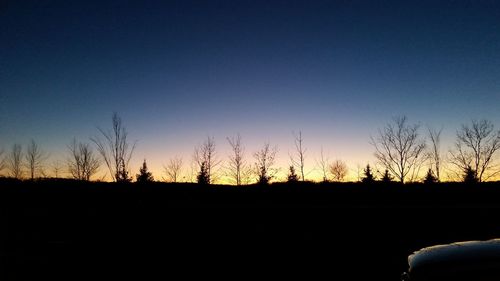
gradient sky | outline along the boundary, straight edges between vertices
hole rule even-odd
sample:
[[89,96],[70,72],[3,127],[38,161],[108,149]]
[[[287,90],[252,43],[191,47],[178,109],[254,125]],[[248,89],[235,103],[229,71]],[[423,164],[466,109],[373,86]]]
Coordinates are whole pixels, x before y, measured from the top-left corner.
[[168,1],[0,1],[0,148],[9,149],[13,143],[27,144],[32,137],[55,159],[64,160],[67,145],[73,137],[83,141],[97,134],[96,127],[109,128],[113,111],[119,112],[133,140],[139,141],[132,165],[134,174],[145,157],[158,179],[162,164],[175,155],[183,156],[185,163],[189,162],[194,147],[211,134],[215,137],[221,158],[226,158],[228,147],[225,137],[240,133],[247,147],[247,157],[267,140],[279,146],[280,165],[285,167],[289,161],[288,152],[293,149],[292,131],[302,130],[308,151],[307,164],[311,170],[321,146],[330,157],[343,159],[354,169],[356,165],[375,161],[369,138],[392,117],[405,114],[413,122],[444,128],[444,151],[449,145],[457,128],[472,119],[487,118],[500,128],[500,1]]

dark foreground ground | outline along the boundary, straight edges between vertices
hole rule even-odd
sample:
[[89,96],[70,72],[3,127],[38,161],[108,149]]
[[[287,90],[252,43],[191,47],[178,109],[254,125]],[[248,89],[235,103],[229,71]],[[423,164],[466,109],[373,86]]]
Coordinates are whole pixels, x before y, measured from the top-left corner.
[[97,183],[90,184],[68,181],[16,182],[0,179],[0,280],[82,279],[117,280],[124,278],[142,280],[180,279],[207,280],[227,279],[332,280],[398,280],[407,265],[407,256],[415,250],[433,244],[500,237],[500,183],[492,183],[479,186],[465,186],[458,184],[431,186],[416,185],[397,186],[349,184],[337,185],[274,185],[267,187],[233,187],[155,184],[146,186]]

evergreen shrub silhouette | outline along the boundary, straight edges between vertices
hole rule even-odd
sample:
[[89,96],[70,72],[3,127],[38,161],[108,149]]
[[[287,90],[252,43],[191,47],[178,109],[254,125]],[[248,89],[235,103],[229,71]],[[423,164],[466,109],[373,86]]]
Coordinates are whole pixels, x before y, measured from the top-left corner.
[[290,166],[289,168],[288,181],[290,183],[294,183],[298,181],[298,177],[295,171],[295,170],[294,166]]
[[463,182],[467,184],[474,184],[479,182],[476,171],[470,166],[469,166],[464,170]]
[[201,166],[200,167],[200,171],[198,175],[197,176],[197,180],[198,184],[202,185],[206,185],[210,184],[210,176],[207,169],[206,162],[202,162]]
[[147,166],[146,161],[145,159],[142,166],[140,169],[139,174],[136,175],[136,181],[139,183],[146,183],[153,182],[154,180],[154,179],[151,172],[149,172]]
[[386,169],[383,176],[381,180],[384,183],[391,183],[393,182],[393,178],[390,174],[388,170],[389,169]]
[[436,176],[434,176],[432,169],[428,169],[428,171],[424,179],[424,183],[427,184],[433,184],[438,182],[438,180]]
[[364,177],[362,178],[362,182],[365,183],[371,183],[375,182],[375,178],[372,173],[371,168],[369,164],[367,164],[366,168],[364,170]]

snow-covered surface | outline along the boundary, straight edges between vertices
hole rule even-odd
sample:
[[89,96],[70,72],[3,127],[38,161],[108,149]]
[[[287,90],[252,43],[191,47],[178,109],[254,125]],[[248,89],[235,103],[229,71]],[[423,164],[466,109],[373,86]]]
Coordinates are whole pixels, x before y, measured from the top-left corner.
[[435,264],[443,262],[451,263],[456,262],[471,262],[481,260],[481,261],[490,260],[496,260],[500,261],[500,239],[491,239],[493,240],[481,241],[470,241],[451,243],[453,244],[437,245],[424,248],[415,252],[408,257],[408,263],[410,267],[410,271],[418,267],[422,267],[426,265]]

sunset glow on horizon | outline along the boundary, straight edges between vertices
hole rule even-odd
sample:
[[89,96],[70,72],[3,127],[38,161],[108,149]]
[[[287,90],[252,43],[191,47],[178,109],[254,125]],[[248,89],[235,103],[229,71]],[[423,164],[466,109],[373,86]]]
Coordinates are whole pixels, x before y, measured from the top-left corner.
[[[93,145],[89,138],[99,135],[98,128],[110,130],[113,111],[120,115],[129,134],[129,141],[138,143],[130,164],[130,173],[135,179],[144,158],[157,181],[164,177],[163,166],[175,155],[183,159],[182,181],[194,180],[197,172],[191,169],[194,148],[210,136],[214,137],[219,159],[226,163],[230,150],[226,137],[241,135],[247,164],[254,165],[253,154],[266,142],[279,147],[275,166],[280,169],[276,181],[285,180],[294,150],[293,133],[302,131],[306,150],[306,180],[321,181],[317,165],[321,149],[330,160],[344,160],[349,170],[346,181],[355,181],[367,164],[383,172],[384,168],[376,161],[370,139],[396,116],[407,116],[409,124],[420,124],[420,136],[426,137],[428,127],[443,128],[441,149],[445,158],[455,142],[457,130],[474,120],[487,119],[500,130],[500,4],[493,1],[436,1],[409,3],[390,1],[376,3],[360,1],[173,1],[145,3],[138,1],[89,1],[74,3],[56,0],[40,3],[36,1],[12,1],[0,7],[0,80],[0,147],[6,154],[16,142],[25,147],[33,138],[48,155],[45,164],[46,175],[53,176],[53,164],[57,162],[64,168],[68,158],[68,146],[73,138]],[[457,180],[455,169],[450,165],[444,168],[443,180]],[[110,179],[105,165],[92,179]],[[428,167],[424,164],[418,178],[422,179]],[[223,177],[219,183],[230,183]],[[0,175],[7,175],[5,168]]]

